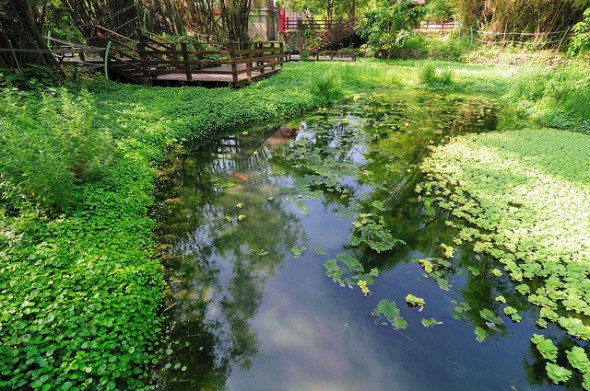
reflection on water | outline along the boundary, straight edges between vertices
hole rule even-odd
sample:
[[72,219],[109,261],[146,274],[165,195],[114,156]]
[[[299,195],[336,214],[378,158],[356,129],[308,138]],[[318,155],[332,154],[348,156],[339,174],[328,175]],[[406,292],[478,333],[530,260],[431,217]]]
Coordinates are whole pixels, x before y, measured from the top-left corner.
[[[534,319],[527,315],[528,304],[514,293],[509,282],[485,272],[494,262],[473,254],[466,248],[458,248],[450,267],[441,269],[427,277],[416,259],[437,259],[443,242],[450,245],[455,231],[413,191],[419,177],[417,166],[430,144],[460,133],[495,129],[497,119],[495,106],[483,99],[444,96],[422,92],[411,92],[361,96],[341,107],[320,110],[292,123],[266,129],[244,129],[207,145],[178,151],[162,171],[160,181],[161,208],[157,211],[158,231],[170,283],[172,339],[178,343],[167,368],[162,370],[162,389],[171,390],[452,390],[507,390],[550,389],[538,367],[542,361],[530,349],[529,340]],[[375,267],[381,271],[369,296],[363,296],[358,288],[344,289],[327,277],[323,263],[346,251],[356,257],[367,271]],[[370,236],[354,247],[349,237],[360,234],[352,223],[367,215],[379,217],[390,235],[403,241],[391,251],[373,252]],[[401,332],[379,324],[372,313],[379,300],[395,300],[409,327]],[[523,314],[522,324],[514,325],[506,318],[494,325],[480,315],[485,308],[500,314],[495,297],[503,294]],[[401,306],[408,292],[427,300],[423,310]],[[481,344],[475,340],[474,327],[486,327],[488,339]],[[439,325],[425,329],[422,319],[435,319]]]

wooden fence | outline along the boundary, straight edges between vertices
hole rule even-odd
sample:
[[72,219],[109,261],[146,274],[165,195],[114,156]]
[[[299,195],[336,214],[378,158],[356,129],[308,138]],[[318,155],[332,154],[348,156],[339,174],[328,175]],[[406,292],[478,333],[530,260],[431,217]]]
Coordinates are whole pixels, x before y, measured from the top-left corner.
[[458,22],[451,20],[422,20],[420,23],[420,30],[426,30],[434,32],[439,31],[444,31],[446,32],[460,28]]
[[111,69],[137,82],[158,81],[215,82],[222,83],[227,82],[235,86],[240,86],[252,80],[256,80],[278,71],[283,63],[283,44],[279,42],[267,42],[242,44],[232,43],[217,44],[194,42],[171,42],[145,32],[138,32],[138,39],[134,40],[99,26],[98,31],[99,37],[110,43],[106,61]]
[[341,23],[345,22],[346,20],[335,20],[320,19],[314,20],[294,19],[286,18],[284,22],[284,30],[299,30],[301,31],[309,29],[316,31],[328,30]]

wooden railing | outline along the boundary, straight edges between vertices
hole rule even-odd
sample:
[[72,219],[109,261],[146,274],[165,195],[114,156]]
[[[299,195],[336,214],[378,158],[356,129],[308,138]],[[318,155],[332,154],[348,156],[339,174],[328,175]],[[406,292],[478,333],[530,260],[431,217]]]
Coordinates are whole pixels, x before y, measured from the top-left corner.
[[69,42],[51,37],[44,37],[47,41],[48,47],[53,55],[55,56],[59,63],[66,62],[75,62],[73,61],[85,62],[87,55],[92,55],[101,57],[104,53],[105,49],[100,47],[95,47],[84,45],[71,43]]
[[354,34],[354,27],[357,22],[353,19],[347,21],[341,22],[335,25],[330,29],[323,31],[318,34],[321,39],[321,43],[309,49],[313,53],[327,49],[333,45],[342,41],[350,37]]
[[322,19],[314,20],[310,21],[305,19],[294,19],[286,18],[284,24],[285,30],[301,30],[299,31],[310,29],[316,31],[321,31],[330,29],[339,24],[345,21],[343,20],[332,20]]
[[422,20],[420,23],[420,28],[427,30],[442,30],[446,31],[459,28],[459,26],[457,22],[453,20]]
[[152,34],[148,35],[138,31],[138,40],[133,40],[102,27],[97,26],[97,34],[106,42],[111,41],[108,60],[115,70],[127,77],[139,82],[154,80],[166,75],[184,75],[186,81],[193,81],[199,75],[215,75],[230,76],[232,82],[236,85],[244,81],[243,74],[250,80],[255,72],[257,77],[267,72],[275,72],[283,63],[283,42],[250,43],[246,44],[228,43],[213,45],[196,42],[182,42],[178,43],[165,41]]

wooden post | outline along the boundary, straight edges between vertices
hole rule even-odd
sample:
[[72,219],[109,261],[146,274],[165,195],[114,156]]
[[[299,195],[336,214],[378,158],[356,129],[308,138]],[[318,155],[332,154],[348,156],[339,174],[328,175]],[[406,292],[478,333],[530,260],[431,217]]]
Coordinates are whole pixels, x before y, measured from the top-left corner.
[[[264,44],[262,43],[258,43],[256,44],[257,48],[256,56],[259,57],[264,57],[264,52],[265,54],[264,48]],[[260,73],[264,73],[265,71],[265,59],[261,60],[263,61],[258,60],[257,63],[257,67],[262,66],[261,70],[260,68]]]
[[270,53],[272,53],[271,60],[271,67],[272,71],[275,71],[276,69],[276,59],[274,51],[275,47],[275,43],[273,42],[271,42],[270,47]]
[[138,40],[137,49],[139,57],[141,61],[141,67],[143,71],[145,79],[149,79],[151,75],[150,76],[151,71],[146,53],[146,47],[144,38],[141,29],[137,28],[136,32],[138,36]]
[[238,81],[237,65],[236,62],[235,44],[231,43],[229,44],[230,60],[232,74],[232,78],[234,85],[237,85]]
[[252,48],[252,44],[249,43],[245,44],[245,48],[247,48],[246,59],[246,73],[249,79],[250,78],[252,77],[252,55],[253,51]]
[[181,43],[181,47],[183,59],[185,73],[186,75],[187,81],[191,81],[192,79],[192,73],[190,67],[190,60],[188,51],[187,47],[187,43]]
[[179,71],[181,68],[179,60],[179,57],[176,43],[172,43],[171,45],[173,62],[174,69],[175,71]]

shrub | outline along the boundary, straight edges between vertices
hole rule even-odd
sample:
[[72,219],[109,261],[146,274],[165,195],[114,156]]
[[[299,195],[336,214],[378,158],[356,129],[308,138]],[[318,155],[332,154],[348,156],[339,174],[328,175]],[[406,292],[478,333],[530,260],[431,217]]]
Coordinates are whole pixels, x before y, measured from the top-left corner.
[[311,86],[311,90],[312,94],[318,98],[323,102],[332,102],[336,100],[341,99],[344,95],[344,91],[342,85],[340,81],[336,76],[334,72],[330,71],[317,79]]
[[431,59],[446,61],[455,61],[460,62],[464,60],[464,56],[463,55],[467,50],[469,42],[463,38],[450,36],[445,39],[431,39],[428,43],[428,57]]
[[0,183],[0,189],[5,199],[14,205],[24,199],[52,211],[61,212],[68,210],[77,185],[94,181],[100,178],[104,167],[113,160],[112,143],[108,132],[95,128],[93,122],[93,109],[90,96],[83,92],[74,98],[64,91],[55,90],[44,93],[40,102],[34,104],[26,99],[24,94],[18,91],[8,89],[1,93],[4,104],[0,110],[3,130],[0,136]]
[[432,88],[444,87],[450,85],[452,82],[452,73],[448,70],[438,72],[432,63],[428,62],[421,68],[420,67],[419,76],[420,83]]
[[585,128],[581,125],[590,121],[590,108],[587,103],[590,98],[590,70],[584,61],[569,61],[549,70],[539,68],[531,73],[527,73],[514,79],[510,90],[506,98],[508,102],[517,107],[526,116],[533,119],[542,124],[560,128],[568,128],[581,131]]
[[587,8],[583,15],[584,16],[583,20],[575,25],[573,29],[573,34],[570,42],[568,48],[568,55],[573,56],[583,53],[587,52],[590,48],[590,8]]

